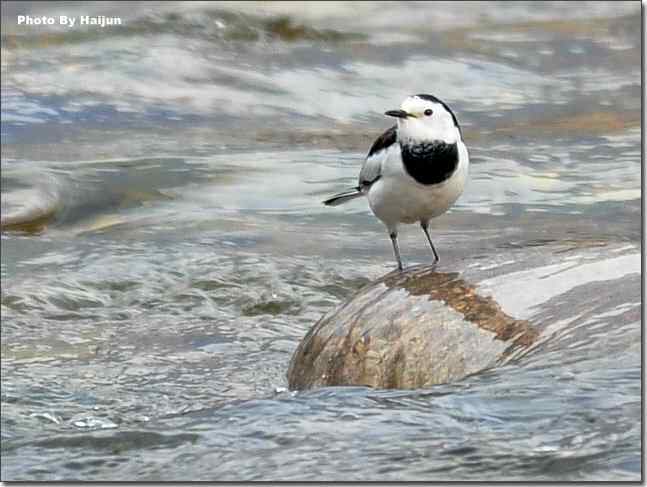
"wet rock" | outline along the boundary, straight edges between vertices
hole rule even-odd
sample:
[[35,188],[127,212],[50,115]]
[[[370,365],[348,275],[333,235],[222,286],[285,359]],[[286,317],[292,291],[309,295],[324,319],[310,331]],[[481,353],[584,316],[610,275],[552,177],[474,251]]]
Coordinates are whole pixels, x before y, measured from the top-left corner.
[[407,269],[404,273],[393,272],[365,287],[337,309],[323,317],[307,334],[292,357],[288,372],[289,388],[296,389],[341,385],[364,385],[380,388],[421,388],[457,380],[493,366],[520,348],[530,347],[539,334],[526,321],[514,319],[506,314],[492,298],[479,295],[474,286],[459,277],[457,273],[439,273],[428,267]]

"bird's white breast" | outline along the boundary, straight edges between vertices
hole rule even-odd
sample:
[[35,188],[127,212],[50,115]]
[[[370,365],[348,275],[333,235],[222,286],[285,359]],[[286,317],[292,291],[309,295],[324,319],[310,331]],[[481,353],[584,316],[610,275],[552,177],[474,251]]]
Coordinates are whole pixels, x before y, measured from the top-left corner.
[[467,179],[469,160],[467,149],[462,141],[458,141],[459,160],[456,169],[449,179],[437,184],[425,185],[417,182],[407,173],[402,162],[400,144],[394,144],[388,148],[382,164],[382,177],[371,186],[367,194],[370,207],[375,214],[392,232],[399,223],[413,223],[421,221],[427,221],[440,215],[447,211],[462,193]]

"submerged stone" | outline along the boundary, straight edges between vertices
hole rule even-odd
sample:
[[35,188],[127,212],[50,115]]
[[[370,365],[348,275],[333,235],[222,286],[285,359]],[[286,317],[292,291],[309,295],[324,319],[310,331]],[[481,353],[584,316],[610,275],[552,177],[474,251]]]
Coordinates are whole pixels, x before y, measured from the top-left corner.
[[492,298],[479,295],[475,287],[459,277],[458,273],[439,273],[428,267],[419,267],[401,272],[393,272],[368,285],[335,310],[321,318],[303,339],[292,357],[288,372],[289,388],[294,389],[344,385],[363,385],[378,388],[422,388],[453,381],[492,367],[520,348],[526,348],[534,342],[538,334],[527,321],[514,319],[506,314]]

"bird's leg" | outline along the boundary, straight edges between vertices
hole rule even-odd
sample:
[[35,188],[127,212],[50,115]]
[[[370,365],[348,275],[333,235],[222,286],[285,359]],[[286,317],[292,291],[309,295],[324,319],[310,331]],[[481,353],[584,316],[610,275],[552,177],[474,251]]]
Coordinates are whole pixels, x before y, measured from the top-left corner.
[[433,264],[436,264],[439,260],[439,258],[430,236],[428,229],[429,227],[429,222],[427,222],[421,221],[421,226],[426,236],[431,247],[432,251],[434,255],[434,260]]
[[397,262],[399,271],[402,271],[403,269],[399,248],[397,240],[397,232],[394,231],[389,233],[392,243],[394,252]]

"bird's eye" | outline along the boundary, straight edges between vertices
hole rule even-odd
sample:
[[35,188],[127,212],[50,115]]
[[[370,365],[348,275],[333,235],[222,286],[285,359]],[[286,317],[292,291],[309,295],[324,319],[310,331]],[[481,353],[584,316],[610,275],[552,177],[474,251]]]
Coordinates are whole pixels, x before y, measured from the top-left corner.
[[427,116],[431,116],[433,113],[434,112],[430,109],[426,109],[424,112],[424,115]]

